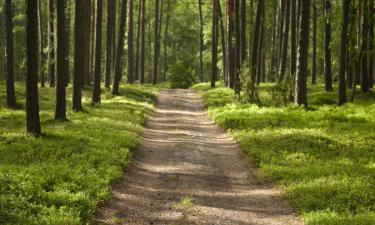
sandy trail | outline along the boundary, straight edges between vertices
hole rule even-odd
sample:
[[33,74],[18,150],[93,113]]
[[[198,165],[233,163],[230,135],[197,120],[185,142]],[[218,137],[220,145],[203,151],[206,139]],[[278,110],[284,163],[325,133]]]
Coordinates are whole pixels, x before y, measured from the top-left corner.
[[302,224],[289,205],[281,196],[281,192],[271,186],[258,183],[254,177],[255,171],[247,165],[245,157],[240,151],[238,146],[224,129],[220,128],[209,118],[200,98],[197,94],[189,90],[163,90],[158,94],[156,108],[149,118],[139,146],[136,151],[133,161],[126,169],[123,178],[117,183],[112,186],[112,196],[96,213],[94,218],[95,224],[132,224],[136,225],[165,224],[175,225],[192,224],[200,225],[209,224],[251,225],[270,224],[290,225]]

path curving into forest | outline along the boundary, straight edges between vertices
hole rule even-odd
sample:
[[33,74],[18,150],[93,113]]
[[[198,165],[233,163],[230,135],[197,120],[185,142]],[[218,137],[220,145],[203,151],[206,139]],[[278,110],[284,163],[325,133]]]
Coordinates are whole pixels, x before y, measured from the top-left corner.
[[156,107],[149,118],[140,144],[135,153],[133,161],[126,169],[123,178],[117,183],[112,186],[112,196],[96,213],[94,220],[96,224],[121,224],[144,225],[157,224],[182,225],[186,224],[207,225],[221,224],[240,225],[280,224],[287,225],[302,224],[289,205],[281,196],[280,191],[269,185],[261,184],[255,180],[255,170],[248,165],[236,142],[232,139],[224,129],[220,128],[209,118],[199,95],[189,90],[163,90],[158,94]]

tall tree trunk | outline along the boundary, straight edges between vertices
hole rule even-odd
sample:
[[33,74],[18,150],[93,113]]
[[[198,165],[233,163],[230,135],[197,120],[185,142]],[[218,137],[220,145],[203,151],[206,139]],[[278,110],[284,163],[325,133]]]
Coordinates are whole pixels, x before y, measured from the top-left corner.
[[242,0],[241,3],[241,65],[244,63],[247,57],[246,50],[247,47],[246,42],[246,24],[247,20],[246,11],[246,0]]
[[214,88],[216,83],[217,77],[217,57],[218,37],[218,22],[217,1],[215,0],[213,0],[213,7],[212,14],[213,12],[212,21],[212,70],[211,83],[211,87]]
[[297,72],[296,76],[295,95],[295,103],[298,105],[303,105],[304,107],[308,107],[307,90],[308,61],[309,32],[310,28],[309,26],[310,22],[310,0],[301,1],[301,8],[300,31],[299,40],[298,51]]
[[155,10],[154,33],[154,58],[153,77],[152,82],[154,85],[156,84],[158,80],[159,64],[159,39],[158,41],[159,35],[159,0],[156,0],[155,5]]
[[263,1],[258,1],[257,4],[256,15],[255,24],[253,32],[253,36],[252,41],[253,41],[252,46],[252,53],[250,69],[251,83],[252,85],[249,98],[252,100],[256,101],[257,95],[256,90],[255,92],[256,80],[257,64],[259,63],[258,60],[257,53],[258,55],[259,43],[260,35],[262,23],[262,15],[264,10],[263,9],[265,5],[265,0]]
[[119,94],[119,84],[121,80],[122,74],[122,59],[124,47],[124,36],[125,32],[126,18],[127,0],[122,0],[121,7],[120,20],[120,24],[118,32],[118,39],[117,48],[114,79],[112,90],[112,94],[116,95]]
[[297,46],[296,31],[297,33],[296,26],[297,21],[296,18],[296,11],[297,9],[296,0],[291,0],[291,12],[290,21],[291,37],[290,62],[290,70],[291,78],[295,78],[297,59]]
[[101,60],[102,40],[102,9],[103,5],[102,0],[97,0],[97,3],[96,8],[97,6],[96,14],[97,20],[96,18],[96,23],[95,54],[95,65],[94,78],[93,87],[92,104],[100,103],[101,99]]
[[269,71],[269,75],[268,75],[270,80],[273,81],[275,80],[276,69],[277,55],[276,57],[277,48],[276,44],[277,34],[277,26],[275,25],[277,21],[278,9],[277,11],[278,5],[276,1],[273,1],[273,13],[272,24],[274,24],[272,27],[271,45],[270,50],[270,60]]
[[347,37],[349,18],[349,12],[350,0],[342,0],[343,7],[342,11],[342,15],[343,21],[342,19],[341,34],[340,55],[340,65],[339,78],[338,99],[338,105],[340,105],[345,104],[347,100],[346,93],[345,74],[346,66],[347,58],[346,60],[347,52]]
[[233,13],[234,7],[233,0],[227,0],[227,54],[228,58],[227,59],[227,63],[229,86],[230,88],[234,89],[235,85],[235,63],[234,65],[235,58],[233,44],[233,38],[234,22]]
[[13,40],[13,22],[12,1],[10,0],[6,0],[5,2],[5,6],[6,28],[6,57],[5,55],[6,63],[6,90],[7,106],[11,108],[17,107],[16,106],[15,88],[14,85],[14,56],[13,49],[14,51]]
[[368,44],[368,77],[369,81],[368,81],[370,89],[371,88],[373,88],[374,84],[374,28],[375,12],[374,1],[369,1],[369,25]]
[[45,47],[44,30],[43,18],[42,13],[42,7],[41,0],[37,0],[38,2],[38,16],[39,34],[39,38],[40,56],[40,83],[41,87],[45,87],[45,62],[46,56],[44,51]]
[[145,81],[145,24],[146,26],[145,21],[145,0],[141,0],[141,53],[140,72],[140,82],[142,85]]
[[66,0],[58,0],[57,3],[57,49],[56,47],[57,53],[57,72],[56,95],[56,100],[55,119],[66,120],[66,83],[68,74],[67,52],[67,47],[66,43],[67,39],[66,20],[65,9],[66,4]]
[[91,69],[91,57],[92,59],[91,53],[92,55],[91,48],[91,44],[94,40],[94,38],[91,34],[91,28],[94,32],[94,28],[91,26],[95,24],[94,19],[92,19],[93,14],[92,10],[96,9],[94,8],[95,4],[91,1],[93,0],[84,0],[84,3],[79,3],[85,5],[85,7],[80,9],[82,10],[79,13],[83,14],[83,23],[81,29],[83,29],[84,40],[82,44],[83,45],[83,60],[81,65],[83,68],[81,76],[80,74],[81,81],[80,86],[84,88],[84,85],[90,85],[91,83],[92,78]]
[[222,53],[223,72],[224,82],[227,87],[228,85],[227,66],[226,67],[227,55],[226,49],[225,34],[224,25],[222,12],[220,2],[220,0],[216,0],[218,13],[219,16],[220,28],[221,37]]
[[[256,76],[256,83],[259,84],[262,82],[264,74],[262,70],[262,61],[264,53],[263,47],[264,39],[265,28],[264,23],[264,11],[262,13],[260,29],[259,34],[259,40],[257,57],[258,57],[257,61]],[[264,8],[262,9],[264,10]]]
[[325,83],[325,91],[329,92],[333,91],[332,83],[332,79],[331,58],[331,51],[330,47],[331,41],[331,21],[330,23],[331,18],[330,13],[331,15],[331,0],[325,0],[325,11],[324,9],[325,16],[325,20],[324,31],[325,29],[324,35],[324,47],[325,51],[324,56],[324,63]]
[[[96,39],[95,41],[96,29],[96,10],[97,5],[96,4],[96,0],[93,0],[92,4],[91,23],[91,39],[90,56],[90,60],[89,75],[87,84],[90,85],[93,78],[95,63],[95,45]],[[86,82],[85,83],[86,85]]]
[[128,48],[128,77],[127,82],[130,83],[134,83],[134,57],[133,38],[133,0],[129,0],[129,10],[128,17],[129,15],[128,24]]
[[169,40],[169,28],[171,12],[170,13],[171,7],[171,2],[168,0],[167,3],[167,8],[166,23],[164,37],[164,61],[163,59],[164,63],[163,78],[163,80],[165,80],[167,79],[168,63],[168,55],[167,55]]
[[368,35],[369,31],[368,20],[369,15],[368,14],[368,0],[363,0],[361,1],[362,13],[361,22],[362,40],[362,44],[360,45],[363,45],[365,50],[364,51],[362,55],[360,65],[361,63],[361,89],[363,93],[367,93],[369,90],[369,80],[367,67],[368,61],[367,63],[368,57]]
[[69,62],[70,56],[70,17],[71,11],[70,4],[70,0],[66,0],[65,6],[66,14],[65,24],[66,34],[65,42],[66,48],[65,55],[66,53],[66,60],[65,60],[67,65],[66,66],[66,74],[67,74],[65,83],[66,87],[67,87],[70,82],[70,60]]
[[26,15],[27,19],[26,34],[26,64],[27,68],[26,85],[26,119],[27,133],[35,135],[40,135],[41,131],[39,113],[39,107],[38,84],[38,45],[37,41],[38,25],[38,13],[37,15],[38,8],[37,1],[26,1]]
[[73,88],[72,107],[74,111],[82,111],[82,98],[81,89],[83,85],[83,78],[85,70],[88,70],[89,64],[85,66],[84,61],[89,62],[89,59],[84,56],[90,48],[90,46],[85,44],[87,41],[86,37],[89,36],[90,30],[85,28],[85,24],[86,26],[90,20],[90,10],[86,10],[91,4],[91,0],[75,0],[75,12],[74,35],[74,67],[73,84]]
[[316,3],[317,2],[313,1],[313,25],[312,44],[312,84],[315,85],[316,83],[317,65],[317,43],[317,14]]
[[[199,76],[201,83],[203,80],[203,46],[204,42],[203,29],[203,23],[202,6],[202,0],[198,0],[199,17],[200,29],[199,38],[200,42],[199,59]],[[213,4],[215,4],[214,2]]]
[[240,0],[235,0],[235,44],[236,42],[235,51],[235,59],[234,63],[235,71],[235,85],[234,89],[237,96],[239,96],[240,92],[240,77],[239,75],[241,63],[241,30],[240,11]]
[[289,34],[290,6],[290,0],[284,0],[285,6],[285,12],[283,24],[282,40],[281,51],[279,69],[279,81],[282,81],[284,78],[286,67],[287,62],[288,42]]
[[141,3],[142,5],[141,0],[139,0],[138,3],[138,10],[137,25],[136,42],[136,48],[135,65],[135,73],[134,71],[135,76],[135,80],[138,80],[139,78],[139,58],[140,48],[139,50],[140,41],[141,23]]
[[110,88],[111,77],[112,69],[112,62],[113,52],[112,54],[113,48],[113,41],[115,22],[115,0],[109,0],[111,1],[107,1],[106,22],[107,27],[106,38],[106,63],[105,82],[105,86],[106,88]]
[[49,83],[50,87],[54,87],[55,85],[55,43],[54,24],[54,1],[52,0],[48,0],[49,16],[49,39],[48,46],[49,52],[48,63]]
[[280,0],[280,6],[279,19],[278,17],[279,22],[278,27],[279,25],[279,40],[278,47],[279,45],[278,54],[278,61],[277,65],[280,66],[282,52],[283,36],[283,32],[285,19],[286,13],[286,1],[288,0]]

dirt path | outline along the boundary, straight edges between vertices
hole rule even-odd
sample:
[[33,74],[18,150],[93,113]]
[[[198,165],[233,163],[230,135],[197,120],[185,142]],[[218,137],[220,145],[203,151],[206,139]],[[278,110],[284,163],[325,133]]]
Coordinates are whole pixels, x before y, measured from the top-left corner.
[[279,191],[272,187],[257,183],[253,175],[254,171],[247,164],[244,156],[227,132],[214,124],[207,114],[203,106],[201,98],[193,92],[188,90],[164,90],[158,95],[156,108],[149,118],[141,143],[136,151],[134,161],[126,170],[123,179],[112,187],[112,197],[95,215],[95,224],[130,224],[135,225],[166,224],[173,225],[194,224],[199,225],[208,224],[212,225],[217,224],[243,225],[278,224],[283,225],[302,224],[299,219],[293,212],[287,202],[281,198]]

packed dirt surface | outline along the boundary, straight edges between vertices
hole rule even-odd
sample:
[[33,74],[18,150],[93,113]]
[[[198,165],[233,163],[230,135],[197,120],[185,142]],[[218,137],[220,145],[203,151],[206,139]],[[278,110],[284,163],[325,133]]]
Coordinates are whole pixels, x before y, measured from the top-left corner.
[[95,213],[94,224],[108,224],[157,225],[161,224],[176,225],[218,225],[222,224],[239,225],[258,225],[262,224],[283,225],[302,224],[289,205],[282,197],[280,191],[270,185],[262,184],[256,181],[254,173],[257,171],[247,164],[246,159],[235,142],[224,129],[220,128],[209,118],[199,95],[189,90],[163,90],[158,94],[156,107],[149,118],[139,146],[135,152],[135,156],[131,165],[126,168],[123,178],[117,183],[112,186],[112,197]]

